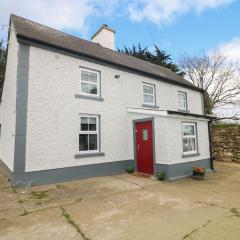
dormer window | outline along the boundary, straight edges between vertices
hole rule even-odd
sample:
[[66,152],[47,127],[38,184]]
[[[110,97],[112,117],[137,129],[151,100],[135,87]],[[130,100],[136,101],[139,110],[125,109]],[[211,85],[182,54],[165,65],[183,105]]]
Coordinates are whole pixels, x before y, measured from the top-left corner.
[[179,91],[178,94],[178,109],[183,111],[187,111],[187,93]]

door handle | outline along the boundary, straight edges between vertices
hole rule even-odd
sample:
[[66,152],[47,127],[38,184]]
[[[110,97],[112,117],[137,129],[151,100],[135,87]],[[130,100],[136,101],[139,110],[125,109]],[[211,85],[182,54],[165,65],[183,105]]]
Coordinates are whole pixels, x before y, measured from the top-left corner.
[[137,145],[137,151],[141,150],[140,149],[140,145],[138,143]]

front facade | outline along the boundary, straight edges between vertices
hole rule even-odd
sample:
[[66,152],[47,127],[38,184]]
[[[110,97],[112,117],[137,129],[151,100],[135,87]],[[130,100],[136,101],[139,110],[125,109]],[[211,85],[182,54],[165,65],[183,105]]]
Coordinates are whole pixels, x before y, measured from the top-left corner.
[[159,79],[122,67],[95,60],[35,42],[27,41],[19,38],[12,20],[9,41],[7,66],[0,111],[1,134],[0,139],[0,157],[3,166],[9,173],[12,183],[16,185],[32,185],[64,181],[74,179],[123,173],[128,166],[133,166],[136,171],[152,175],[161,170],[165,171],[167,179],[172,180],[181,178],[190,175],[192,171],[192,166],[196,165],[211,169],[208,129],[209,120],[204,114],[202,98],[202,91],[186,85]]

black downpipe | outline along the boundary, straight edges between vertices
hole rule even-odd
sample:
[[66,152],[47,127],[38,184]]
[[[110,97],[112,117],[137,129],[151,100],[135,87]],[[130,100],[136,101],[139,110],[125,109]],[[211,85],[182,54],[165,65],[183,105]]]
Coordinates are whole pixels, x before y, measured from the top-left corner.
[[208,128],[209,142],[210,157],[210,166],[212,170],[214,170],[214,166],[213,162],[214,158],[213,158],[212,143],[212,139],[211,130],[211,126],[212,120],[208,122]]

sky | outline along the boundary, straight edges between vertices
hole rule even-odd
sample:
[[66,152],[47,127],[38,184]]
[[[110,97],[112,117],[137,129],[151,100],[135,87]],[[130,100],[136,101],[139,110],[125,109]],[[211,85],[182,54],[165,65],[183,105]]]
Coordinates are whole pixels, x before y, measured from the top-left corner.
[[1,37],[6,38],[7,26],[10,13],[18,15],[80,37],[89,40],[94,33],[103,23],[116,30],[116,47],[121,49],[125,46],[130,46],[140,43],[142,46],[147,47],[151,50],[155,44],[172,56],[175,63],[183,53],[196,53],[202,50],[210,51],[215,48],[220,48],[233,60],[237,60],[240,55],[240,0],[136,0],[50,0],[0,0],[0,25],[4,25],[0,29]]

